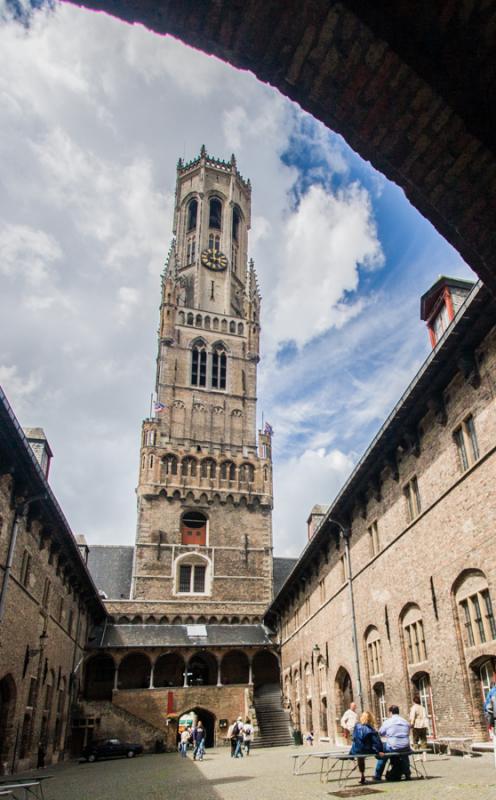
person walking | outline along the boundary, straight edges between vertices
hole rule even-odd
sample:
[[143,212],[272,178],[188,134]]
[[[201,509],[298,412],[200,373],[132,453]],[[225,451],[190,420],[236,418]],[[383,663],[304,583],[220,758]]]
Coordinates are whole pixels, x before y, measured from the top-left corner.
[[181,733],[180,738],[180,743],[179,750],[181,757],[186,758],[187,756],[187,750],[188,744],[190,740],[191,734],[191,730],[189,727],[185,727]]
[[357,722],[358,716],[356,712],[356,704],[352,702],[349,707],[344,713],[341,719],[340,723],[343,730],[344,735],[346,742],[350,742],[353,732],[353,730]]
[[193,755],[193,760],[203,760],[206,733],[202,723],[199,719],[193,733],[194,748]]
[[246,756],[249,756],[251,744],[253,740],[254,733],[254,729],[251,723],[251,718],[247,717],[243,726],[243,745]]
[[382,741],[376,728],[376,722],[373,715],[370,711],[366,711],[361,714],[359,721],[353,729],[352,744],[350,751],[350,755],[356,755],[358,768],[360,772],[360,784],[365,784],[365,759],[359,756],[373,753],[377,755],[383,751]]
[[383,747],[383,751],[379,753],[380,757],[377,761],[374,778],[375,781],[381,781],[383,772],[388,761],[388,753],[404,753],[404,756],[399,755],[393,759],[392,767],[390,772],[387,776],[389,780],[400,780],[403,773],[406,779],[410,781],[410,766],[408,754],[411,752],[410,743],[410,723],[399,715],[399,707],[395,705],[391,705],[388,710],[389,716],[383,723],[379,731],[380,737],[385,737],[386,741]]
[[236,722],[235,726],[233,730],[233,734],[235,737],[235,745],[234,758],[242,758],[243,756],[242,748],[243,740],[243,725],[242,718],[243,717],[239,716]]
[[419,746],[423,749],[427,749],[427,737],[429,726],[429,720],[426,712],[420,701],[420,697],[418,693],[413,696],[413,703],[410,709],[409,716],[409,720],[411,727],[411,731],[413,746]]

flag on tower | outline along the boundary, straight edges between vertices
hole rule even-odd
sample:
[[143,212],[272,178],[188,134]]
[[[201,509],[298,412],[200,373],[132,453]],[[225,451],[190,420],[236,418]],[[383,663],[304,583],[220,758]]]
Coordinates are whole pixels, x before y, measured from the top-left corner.
[[264,430],[264,434],[271,436],[275,435],[274,434],[274,432],[272,426],[267,422],[265,422]]
[[167,407],[166,405],[158,401],[155,401],[153,405],[154,411],[157,415],[158,414],[164,411]]

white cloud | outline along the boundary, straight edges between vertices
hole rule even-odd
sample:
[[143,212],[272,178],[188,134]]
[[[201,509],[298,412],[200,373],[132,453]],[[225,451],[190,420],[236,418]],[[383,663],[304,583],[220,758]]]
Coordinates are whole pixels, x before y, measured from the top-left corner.
[[25,225],[5,223],[0,229],[0,273],[10,278],[22,277],[29,286],[40,287],[48,279],[52,272],[54,263],[60,259],[62,255],[61,249],[55,238],[41,230],[34,229]]
[[319,503],[328,504],[335,495],[351,470],[353,465],[352,459],[340,450],[319,448],[314,450],[308,449],[301,454],[292,456],[284,462],[277,464],[277,482],[274,501],[273,527],[277,534],[277,554],[283,556],[297,556],[305,544],[306,538],[306,521],[314,504]]
[[357,291],[359,280],[359,269],[373,269],[383,265],[384,259],[372,214],[371,202],[367,192],[356,184],[352,184],[332,195],[319,185],[312,186],[302,198],[296,211],[288,217],[285,228],[286,256],[280,272],[274,304],[270,337],[277,343],[293,340],[300,347],[333,326],[341,327],[364,308],[362,299],[349,304],[343,302],[345,293]]

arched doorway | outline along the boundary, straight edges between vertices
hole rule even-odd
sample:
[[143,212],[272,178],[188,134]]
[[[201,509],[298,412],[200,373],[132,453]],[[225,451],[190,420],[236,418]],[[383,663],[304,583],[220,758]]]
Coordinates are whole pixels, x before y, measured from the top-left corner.
[[150,680],[151,666],[149,658],[143,653],[131,653],[125,657],[119,666],[118,683],[118,688],[122,690],[150,688]]
[[252,666],[253,674],[253,683],[256,688],[264,684],[270,684],[279,683],[280,679],[280,670],[278,658],[275,654],[267,650],[257,651],[254,657]]
[[10,751],[13,744],[13,721],[17,694],[15,682],[12,676],[9,674],[0,679],[0,773],[3,774],[2,765],[9,760]]
[[414,689],[420,696],[420,702],[427,714],[429,722],[429,726],[428,735],[436,737],[436,722],[433,702],[432,691],[429,674],[425,672],[421,672],[412,677],[412,682]]
[[336,724],[336,734],[340,739],[342,735],[342,730],[340,722],[343,715],[353,701],[353,692],[351,676],[344,667],[340,667],[336,673],[335,682],[336,714],[335,722]]
[[202,707],[195,706],[187,711],[182,713],[180,717],[188,716],[195,721],[201,721],[206,732],[205,747],[215,747],[215,728],[216,718],[213,713]]
[[221,681],[223,685],[236,684],[247,684],[249,681],[249,663],[247,655],[241,651],[230,651],[223,657],[221,665]]
[[217,662],[214,656],[210,653],[206,652],[202,652],[192,656],[187,665],[187,686],[217,685]]
[[87,661],[85,666],[84,687],[84,696],[86,700],[111,700],[114,683],[115,664],[111,655],[107,654],[94,656]]
[[156,688],[165,687],[179,687],[183,685],[184,679],[185,662],[182,656],[176,653],[169,653],[159,657],[155,663],[154,672],[154,679],[153,683]]

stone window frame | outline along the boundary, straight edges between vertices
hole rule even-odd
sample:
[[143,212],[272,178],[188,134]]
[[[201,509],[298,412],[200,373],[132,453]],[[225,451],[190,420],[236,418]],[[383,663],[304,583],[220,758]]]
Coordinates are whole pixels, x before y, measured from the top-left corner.
[[422,510],[422,506],[419,486],[417,474],[412,476],[403,487],[403,494],[405,498],[408,523],[410,523],[420,515]]
[[401,615],[401,623],[405,656],[408,665],[418,664],[427,661],[428,658],[422,612],[420,608],[417,604],[412,603],[405,607]]
[[26,589],[28,586],[31,573],[32,557],[29,550],[25,549],[23,553],[20,574],[20,582]]
[[453,431],[453,437],[457,451],[459,466],[462,473],[466,471],[476,463],[480,457],[480,452],[474,418],[472,413],[469,413]]
[[[200,596],[200,597],[212,595],[212,564],[210,559],[206,555],[197,553],[186,553],[177,558],[174,565],[174,583],[173,592],[175,596],[181,597]],[[188,566],[192,567],[190,575],[190,591],[180,591],[180,580],[181,566]],[[194,591],[195,569],[196,565],[205,567],[204,580],[204,591]]]
[[459,577],[455,595],[463,641],[465,649],[475,647],[496,640],[496,623],[493,606],[486,575],[480,570],[467,571]]
[[380,539],[378,525],[378,520],[376,519],[369,525],[368,529],[370,549],[370,554],[372,558],[379,554],[380,550]]
[[366,633],[365,640],[367,655],[367,662],[371,679],[383,675],[383,669],[382,646],[380,633],[376,626],[370,626]]

